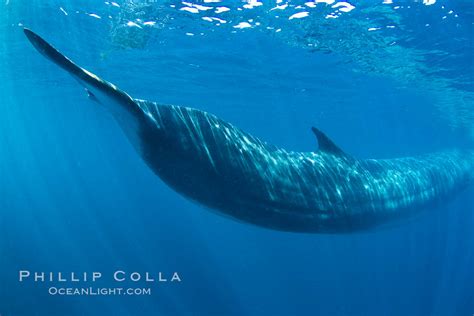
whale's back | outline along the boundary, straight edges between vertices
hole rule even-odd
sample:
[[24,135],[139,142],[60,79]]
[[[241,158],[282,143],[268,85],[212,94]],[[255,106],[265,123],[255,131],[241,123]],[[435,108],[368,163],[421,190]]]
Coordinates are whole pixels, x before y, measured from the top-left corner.
[[186,107],[160,105],[152,102],[138,100],[137,102],[163,136],[162,140],[148,148],[147,161],[159,176],[178,191],[198,202],[240,220],[277,229],[296,231],[348,231],[367,228],[395,217],[401,217],[419,208],[423,208],[465,186],[469,181],[472,171],[472,154],[456,151],[451,151],[419,157],[382,160],[357,160],[347,155],[332,145],[314,152],[290,152],[264,142],[209,113]]

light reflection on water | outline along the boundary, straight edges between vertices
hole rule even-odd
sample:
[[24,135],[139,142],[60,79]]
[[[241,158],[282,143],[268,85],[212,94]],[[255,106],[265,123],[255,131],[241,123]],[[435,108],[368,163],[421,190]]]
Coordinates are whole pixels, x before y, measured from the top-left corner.
[[[472,90],[473,74],[473,65],[470,53],[472,46],[472,7],[466,2],[452,3],[429,0],[409,2],[385,1],[375,4],[371,1],[362,1],[357,4],[343,1],[324,0],[308,1],[230,1],[208,0],[195,2],[189,1],[108,1],[98,4],[78,3],[59,1],[48,9],[52,12],[70,20],[81,20],[83,16],[96,21],[89,21],[109,30],[109,49],[133,49],[146,50],[168,36],[193,39],[208,36],[213,33],[234,34],[240,32],[259,32],[289,45],[302,48],[315,53],[331,53],[341,58],[347,71],[365,73],[392,79],[396,85],[419,90],[420,94],[430,98],[439,115],[451,126],[472,132],[474,120],[474,95]],[[18,3],[6,2],[5,7],[13,12]]]

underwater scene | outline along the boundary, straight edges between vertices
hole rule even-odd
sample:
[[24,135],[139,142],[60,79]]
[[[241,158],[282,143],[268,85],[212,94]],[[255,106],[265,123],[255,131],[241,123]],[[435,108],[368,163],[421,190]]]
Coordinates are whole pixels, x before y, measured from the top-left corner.
[[291,315],[474,315],[474,3],[470,0],[192,0],[40,1],[0,0],[0,316],[29,315]]

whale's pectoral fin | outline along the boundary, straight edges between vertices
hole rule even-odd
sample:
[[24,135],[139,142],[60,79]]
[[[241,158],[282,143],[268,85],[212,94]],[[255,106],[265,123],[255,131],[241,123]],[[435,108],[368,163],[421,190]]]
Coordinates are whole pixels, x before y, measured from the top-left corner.
[[93,101],[99,103],[101,103],[92,91],[88,88],[87,87],[82,81],[76,78],[78,80],[76,80],[79,84],[80,85],[84,88],[85,93],[86,93],[88,98]]
[[312,130],[316,137],[318,142],[319,150],[323,152],[332,154],[337,156],[341,156],[349,158],[351,157],[347,154],[341,149],[330,139],[321,131],[315,127],[312,127]]
[[100,103],[100,102],[97,98],[89,89],[85,88],[84,88],[86,92],[89,99],[96,102]]

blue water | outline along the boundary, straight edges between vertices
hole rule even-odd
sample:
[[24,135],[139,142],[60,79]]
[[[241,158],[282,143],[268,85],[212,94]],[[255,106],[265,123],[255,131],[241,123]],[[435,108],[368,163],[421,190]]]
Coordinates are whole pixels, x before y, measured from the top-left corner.
[[[198,108],[212,113],[271,143],[293,150],[314,150],[317,145],[309,127],[318,126],[346,151],[358,158],[385,158],[414,155],[457,147],[471,148],[474,138],[473,40],[474,4],[470,1],[353,1],[352,6],[320,3],[287,2],[210,2],[190,3],[151,1],[119,1],[115,4],[87,0],[1,1],[0,13],[0,315],[470,315],[474,313],[474,191],[472,186],[451,201],[414,219],[379,230],[347,235],[316,235],[277,232],[231,221],[188,201],[163,184],[141,160],[109,114],[88,99],[81,87],[68,75],[38,54],[23,35],[21,25],[35,30],[80,65],[114,83],[134,97]],[[48,294],[48,288],[59,283],[19,282],[19,270],[55,272],[103,272],[104,278],[93,286],[116,287],[117,283],[105,278],[115,271],[163,273],[179,272],[181,283],[126,282],[126,286],[152,288],[152,295],[122,296],[61,296]]]

